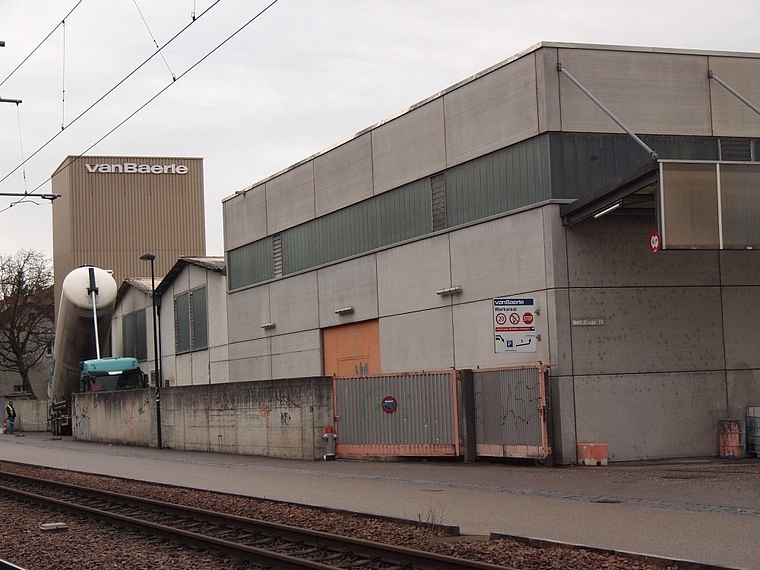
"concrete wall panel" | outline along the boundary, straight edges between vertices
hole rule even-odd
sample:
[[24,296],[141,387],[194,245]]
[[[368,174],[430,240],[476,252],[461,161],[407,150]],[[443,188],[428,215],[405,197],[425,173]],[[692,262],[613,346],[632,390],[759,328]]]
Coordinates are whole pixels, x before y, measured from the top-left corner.
[[760,406],[760,369],[752,370],[731,370],[727,371],[727,379],[728,409],[723,419],[738,419],[745,420],[748,406]]
[[716,286],[720,283],[718,251],[663,251],[653,254],[649,248],[649,236],[656,224],[653,218],[630,216],[611,216],[589,219],[567,228],[567,255],[570,287],[680,286]]
[[[656,133],[661,134],[710,136],[712,132],[710,120],[710,104],[707,71],[707,56],[662,53],[573,49],[559,49],[558,58],[571,74],[627,126],[638,134]],[[562,130],[573,132],[624,132],[610,118],[563,74],[560,79]]]
[[[570,289],[570,314],[576,325],[572,326],[573,366],[576,375],[705,370],[716,370],[724,367],[721,303],[719,288],[640,288]],[[585,324],[591,320],[603,319],[603,324]]]
[[383,373],[399,371],[442,370],[454,367],[452,323],[452,307],[444,307],[438,309],[384,318],[380,320],[381,367]]
[[452,166],[531,137],[538,134],[537,88],[534,54],[530,54],[462,86],[444,96],[447,166]]
[[402,313],[408,311],[416,311],[448,305],[450,299],[437,295],[435,291],[452,286],[449,262],[450,256],[448,235],[441,235],[377,253],[378,299],[380,316]]
[[550,373],[557,376],[571,376],[573,372],[573,356],[572,335],[570,323],[570,298],[568,289],[555,289],[547,291],[546,297],[546,317],[548,336],[546,343],[549,349],[549,355],[548,362],[554,365]]
[[[324,328],[354,322],[376,319],[378,314],[377,271],[375,255],[369,255],[325,268],[318,270],[319,310],[319,327]],[[334,310],[345,307],[354,307],[354,312],[347,315],[336,315]]]
[[541,337],[536,346],[537,352],[516,353],[494,353],[494,339],[493,304],[491,299],[466,304],[454,305],[453,310],[455,358],[454,363],[455,368],[482,368],[534,364],[538,361],[549,362],[548,329],[545,292],[527,294],[533,296],[540,313],[535,320],[537,332]]
[[372,130],[372,159],[375,195],[380,193],[444,170],[446,166],[446,155],[444,127],[443,99],[439,98],[400,116]]
[[319,156],[314,159],[314,173],[316,216],[320,216],[373,196],[372,173],[373,169],[372,162],[371,135],[367,133],[329,151]]
[[[715,81],[710,79],[711,113],[713,124],[713,134],[717,136],[740,137],[758,137],[760,130],[760,116],[744,103]],[[723,81],[756,106],[760,105],[760,60],[756,59],[709,56],[709,68]]]
[[722,291],[723,322],[725,339],[726,365],[729,369],[745,369],[749,368],[760,369],[760,287],[724,287]]
[[192,385],[200,385],[209,384],[210,354],[208,350],[202,350],[191,353],[192,357],[191,362]]
[[561,122],[559,88],[559,77],[557,71],[558,56],[556,48],[544,48],[535,53],[536,64],[538,113],[539,132],[556,131],[561,131]]
[[268,234],[273,234],[311,219],[315,218],[315,203],[313,162],[309,161],[290,170],[271,180],[266,183],[266,194]]
[[155,421],[155,391],[151,389],[108,392],[74,393],[72,406],[73,438],[79,441],[110,443],[126,445],[149,445],[154,448],[157,443],[157,431]]
[[[210,347],[226,347],[228,340],[227,295],[226,277],[216,273],[208,272],[207,302],[209,330],[208,329]],[[213,356],[211,360],[215,360]]]
[[551,417],[551,442],[554,462],[558,464],[573,464],[577,462],[577,446],[578,440],[576,436],[576,412],[574,390],[574,378],[566,376],[550,376],[547,379],[548,406]]
[[177,386],[190,385],[192,384],[192,353],[184,353],[176,356],[175,361],[175,378]]
[[266,331],[260,328],[262,324],[271,322],[270,307],[270,286],[266,284],[234,292],[227,297],[228,308],[228,328],[229,342],[233,343],[268,336]]
[[240,382],[271,379],[272,375],[271,354],[271,338],[260,339],[235,343],[230,345],[229,350],[230,357],[229,368],[230,382]]
[[223,211],[225,249],[230,250],[267,236],[266,198],[265,185],[261,184],[244,192],[242,191],[232,198],[222,203]]
[[721,282],[723,286],[734,286],[751,285],[756,286],[760,285],[760,251],[756,250],[745,250],[741,251],[725,250],[720,252],[720,260]]
[[272,378],[293,378],[309,376],[318,376],[322,374],[322,363],[321,334],[318,329],[305,332],[285,335],[272,336]]
[[468,227],[450,234],[452,285],[462,286],[462,293],[453,298],[456,304],[544,289],[546,285],[546,264],[543,238],[542,209],[534,209],[522,213],[505,217],[486,223]]
[[566,232],[562,224],[558,205],[551,205],[541,209],[542,216],[545,266],[546,272],[546,287],[568,287],[568,255]]
[[317,283],[317,272],[313,271],[273,282],[269,285],[270,291],[271,322],[275,323],[276,327],[269,334],[280,335],[306,330],[319,328],[318,290]]
[[175,449],[196,450],[312,460],[323,455],[324,444],[316,434],[321,432],[326,421],[331,421],[332,403],[329,378],[304,378],[291,380],[233,384],[223,386],[191,387],[168,390],[162,398],[166,411],[163,427],[165,445]]
[[676,457],[695,457],[716,455],[718,451],[718,421],[726,414],[726,393],[725,378],[723,372],[706,372],[684,373],[672,373],[590,376],[575,376],[575,391],[577,436],[578,443],[607,443],[610,461],[619,461]]

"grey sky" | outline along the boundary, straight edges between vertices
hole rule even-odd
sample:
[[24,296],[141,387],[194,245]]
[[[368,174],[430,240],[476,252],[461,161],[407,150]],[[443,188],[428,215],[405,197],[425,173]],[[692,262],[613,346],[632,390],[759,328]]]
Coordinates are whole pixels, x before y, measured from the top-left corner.
[[[752,52],[760,51],[757,38],[760,4],[755,0],[568,1],[492,0],[281,0],[197,67],[182,75],[228,36],[270,4],[271,0],[219,0],[153,0],[83,0],[65,23],[65,58],[62,27],[0,88],[0,97],[24,100],[20,106],[0,103],[0,192],[50,191],[49,176],[67,155],[79,153],[134,156],[195,156],[204,158],[207,248],[210,255],[223,254],[221,200],[242,189],[540,41],[555,41]],[[0,0],[0,66],[0,83],[77,4],[77,0]],[[0,255],[23,249],[39,249],[52,256],[51,207],[46,200],[9,206],[16,199],[0,198]],[[157,50],[150,33],[161,47],[190,22],[192,13],[203,15],[162,52],[167,63],[158,56],[65,131],[60,130]],[[86,149],[169,84],[166,91],[91,151]],[[58,134],[52,142],[11,175],[23,156],[27,158]]]

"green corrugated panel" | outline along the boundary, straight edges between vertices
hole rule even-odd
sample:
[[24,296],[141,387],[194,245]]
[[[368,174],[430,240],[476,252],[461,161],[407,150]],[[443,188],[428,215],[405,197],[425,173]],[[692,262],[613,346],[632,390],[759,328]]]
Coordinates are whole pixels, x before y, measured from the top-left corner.
[[426,178],[390,191],[282,232],[283,264],[283,275],[288,274],[355,255],[431,232],[432,224],[430,201],[430,180]]
[[[551,133],[550,137],[551,143],[552,181],[552,198],[558,199],[581,198],[602,188],[641,166],[651,161],[649,154],[632,138],[626,134]],[[717,160],[717,140],[707,137],[646,136],[642,139],[662,158],[696,160]]]
[[233,290],[248,285],[274,278],[274,268],[272,238],[271,236],[230,251],[228,271],[229,288]]
[[450,169],[446,172],[447,216],[447,226],[451,227],[546,200],[550,195],[549,135],[542,135],[490,154],[468,163]]

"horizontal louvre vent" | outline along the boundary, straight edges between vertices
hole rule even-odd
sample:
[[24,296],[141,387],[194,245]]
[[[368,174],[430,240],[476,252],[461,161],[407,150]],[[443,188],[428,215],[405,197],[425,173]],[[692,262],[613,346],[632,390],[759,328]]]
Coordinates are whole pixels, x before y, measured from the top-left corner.
[[433,231],[438,231],[446,228],[446,198],[445,175],[442,173],[431,177],[431,190],[432,196],[431,203]]
[[719,138],[720,160],[723,161],[752,161],[752,148],[750,139],[730,138]]
[[272,244],[273,250],[274,276],[277,277],[282,277],[283,262],[282,255],[282,237],[280,233],[273,235],[273,240]]

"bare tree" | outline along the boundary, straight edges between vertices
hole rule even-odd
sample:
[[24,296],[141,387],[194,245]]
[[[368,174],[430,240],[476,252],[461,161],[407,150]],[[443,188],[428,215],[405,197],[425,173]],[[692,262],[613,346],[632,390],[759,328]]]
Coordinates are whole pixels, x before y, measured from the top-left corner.
[[0,370],[18,373],[22,380],[22,389],[36,399],[29,377],[31,369],[39,362],[52,345],[54,337],[54,307],[53,274],[50,260],[42,252],[31,250],[21,250],[14,254],[0,257]]

